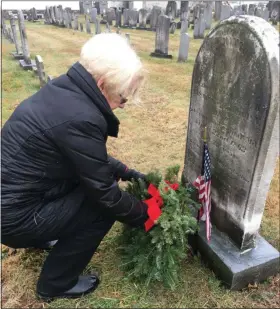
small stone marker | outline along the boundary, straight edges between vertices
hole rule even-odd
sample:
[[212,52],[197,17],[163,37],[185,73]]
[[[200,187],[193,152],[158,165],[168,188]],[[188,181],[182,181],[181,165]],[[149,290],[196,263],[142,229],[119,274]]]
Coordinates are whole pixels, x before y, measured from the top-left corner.
[[177,26],[176,22],[172,22],[170,28],[170,34],[174,34],[177,27]]
[[190,39],[188,34],[186,33],[181,33],[180,38],[180,45],[179,49],[178,62],[183,62],[187,61],[188,58],[189,42]]
[[80,31],[83,32],[83,23],[80,23]]
[[168,54],[169,34],[170,22],[170,18],[165,15],[160,15],[158,19],[158,25],[156,31],[155,48],[155,52],[151,53],[151,56],[154,57],[165,58],[172,59],[172,55]]
[[251,284],[260,282],[279,272],[279,252],[258,234],[263,214],[266,199],[278,155],[279,124],[279,32],[262,18],[245,15],[231,17],[219,23],[205,38],[196,58],[192,80],[185,164],[183,178],[187,184],[192,184],[201,172],[203,144],[202,133],[207,126],[207,140],[211,161],[211,212],[212,230],[210,242],[207,241],[205,234],[205,224],[201,222],[201,227],[194,244],[202,256],[226,285],[235,290],[239,290]]
[[40,82],[40,86],[43,87],[46,83],[46,76],[45,74],[43,61],[40,55],[36,55],[35,59],[37,70],[37,74],[39,78]]

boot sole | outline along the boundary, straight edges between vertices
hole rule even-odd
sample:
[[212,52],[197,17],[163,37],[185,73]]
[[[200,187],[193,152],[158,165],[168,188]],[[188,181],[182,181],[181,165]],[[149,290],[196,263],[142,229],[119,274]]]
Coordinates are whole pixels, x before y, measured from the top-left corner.
[[98,286],[98,285],[91,289],[81,294],[77,295],[66,295],[48,296],[44,296],[37,293],[37,298],[40,300],[42,300],[47,303],[54,301],[56,299],[60,299],[64,298],[71,299],[76,299],[95,291]]

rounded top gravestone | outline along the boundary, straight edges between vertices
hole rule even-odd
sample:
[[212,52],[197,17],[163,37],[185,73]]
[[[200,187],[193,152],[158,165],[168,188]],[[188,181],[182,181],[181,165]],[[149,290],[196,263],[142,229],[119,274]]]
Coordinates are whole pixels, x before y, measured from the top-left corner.
[[208,144],[211,158],[212,174],[212,206],[211,217],[213,222],[219,230],[226,233],[238,246],[242,250],[253,248],[255,244],[255,238],[261,223],[266,197],[273,174],[278,151],[278,141],[279,81],[279,36],[276,30],[263,19],[252,16],[233,16],[217,25],[204,40],[196,59],[193,73],[184,176],[187,182],[192,183],[201,172],[203,142],[202,137],[203,128],[207,126]]

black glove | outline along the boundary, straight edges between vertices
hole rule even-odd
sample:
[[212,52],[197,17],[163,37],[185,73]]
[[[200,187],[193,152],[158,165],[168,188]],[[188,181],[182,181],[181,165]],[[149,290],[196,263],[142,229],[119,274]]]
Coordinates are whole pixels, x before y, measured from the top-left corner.
[[109,161],[112,166],[113,175],[118,182],[121,178],[122,181],[128,181],[134,179],[136,180],[140,178],[141,179],[145,180],[145,175],[135,170],[131,169],[129,169],[126,165],[114,158],[110,156],[108,156]]

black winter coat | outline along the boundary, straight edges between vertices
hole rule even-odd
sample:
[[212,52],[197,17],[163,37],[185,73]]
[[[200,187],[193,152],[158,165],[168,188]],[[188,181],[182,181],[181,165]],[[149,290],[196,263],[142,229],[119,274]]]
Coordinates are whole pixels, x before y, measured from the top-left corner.
[[54,79],[32,96],[21,103],[16,109],[4,126],[2,132],[2,235],[15,235],[23,233],[30,228],[34,215],[45,207],[45,212],[60,221],[62,225],[67,223],[77,212],[85,199],[90,199],[92,205],[109,217],[134,226],[142,225],[147,220],[147,206],[133,196],[120,190],[115,179],[115,174],[124,175],[125,165],[107,156],[106,141],[108,136],[117,137],[118,133],[119,122],[91,76],[80,63],[75,63],[66,74]]

